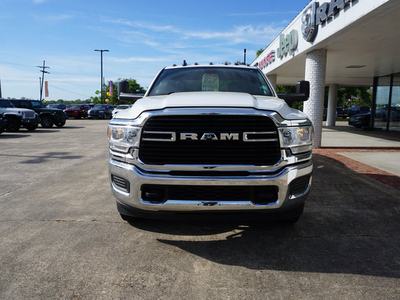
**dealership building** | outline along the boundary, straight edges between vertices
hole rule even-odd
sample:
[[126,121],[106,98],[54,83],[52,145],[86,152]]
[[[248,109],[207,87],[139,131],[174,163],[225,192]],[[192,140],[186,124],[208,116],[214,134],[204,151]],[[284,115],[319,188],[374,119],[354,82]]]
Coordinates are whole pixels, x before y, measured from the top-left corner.
[[336,108],[343,104],[338,102],[338,88],[343,86],[364,87],[373,87],[370,126],[376,131],[400,133],[400,0],[324,0],[318,1],[312,0],[265,50],[251,65],[257,65],[266,74],[273,85],[283,85],[294,86],[298,80],[306,80],[310,82],[310,99],[304,103],[303,110],[313,122],[315,130],[314,148],[321,148],[322,128],[324,106],[325,86],[329,87],[329,91],[327,111],[327,126],[334,126],[336,119]]

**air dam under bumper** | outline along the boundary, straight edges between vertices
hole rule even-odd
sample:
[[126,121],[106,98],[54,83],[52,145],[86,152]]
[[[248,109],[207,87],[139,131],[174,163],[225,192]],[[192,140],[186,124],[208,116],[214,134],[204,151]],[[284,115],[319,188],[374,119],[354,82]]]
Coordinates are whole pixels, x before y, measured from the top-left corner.
[[[302,206],[308,195],[311,185],[311,176],[313,165],[311,160],[306,162],[286,167],[271,175],[225,176],[179,176],[153,172],[149,173],[142,170],[133,165],[109,159],[110,182],[113,194],[117,201],[118,209],[121,214],[140,217],[142,215],[149,216],[171,214],[200,214],[229,212],[230,213],[240,212],[278,214]],[[233,200],[225,199],[210,199],[208,195],[207,199],[193,199],[192,194],[186,199],[175,199],[166,191],[169,187],[175,187],[174,190],[187,187],[195,190],[213,188],[219,189],[224,187],[230,189],[241,187],[252,195],[252,199]],[[259,199],[264,195],[268,198],[266,202],[254,200],[254,190],[261,190],[260,194],[255,197]],[[158,190],[161,195],[156,195]],[[152,191],[151,187],[156,187]]]

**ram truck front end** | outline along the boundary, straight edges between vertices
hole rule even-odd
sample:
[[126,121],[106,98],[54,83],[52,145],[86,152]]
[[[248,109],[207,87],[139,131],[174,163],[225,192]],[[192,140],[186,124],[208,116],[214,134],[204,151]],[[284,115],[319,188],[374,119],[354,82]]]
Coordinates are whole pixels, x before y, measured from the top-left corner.
[[117,114],[110,122],[108,128],[109,150],[109,176],[113,194],[117,201],[117,208],[123,219],[127,220],[134,217],[157,218],[192,218],[211,216],[245,219],[282,220],[296,222],[302,213],[305,201],[310,191],[312,176],[312,150],[313,128],[311,122],[303,113],[288,106],[285,101],[279,98],[261,71],[254,67],[232,66],[182,66],[162,69],[145,95],[130,108]]

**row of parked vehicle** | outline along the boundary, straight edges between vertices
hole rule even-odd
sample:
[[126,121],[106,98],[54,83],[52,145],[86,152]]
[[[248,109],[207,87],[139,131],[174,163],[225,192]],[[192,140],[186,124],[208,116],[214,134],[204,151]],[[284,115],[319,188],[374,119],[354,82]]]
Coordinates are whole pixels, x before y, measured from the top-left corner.
[[[345,108],[338,107],[336,111],[336,117],[339,118],[346,119],[348,118],[349,125],[351,125],[359,128],[364,127],[364,128],[369,127],[370,118],[371,112],[370,113],[370,108],[366,106],[353,106],[355,107]],[[327,118],[327,111],[324,107],[323,118],[325,122]]]
[[0,134],[4,131],[14,132],[18,131],[22,127],[26,128],[29,132],[35,130],[39,124],[44,128],[50,128],[54,126],[62,127],[66,124],[66,120],[71,117],[77,119],[83,118],[96,119],[110,119],[119,111],[131,107],[128,105],[123,105],[115,107],[110,104],[98,104],[94,105],[84,104],[76,104],[67,106],[60,104],[52,104],[45,106],[43,102],[38,100],[14,99],[0,99]]
[[0,99],[0,113],[2,122],[1,132],[6,131],[14,132],[19,131],[20,128],[23,127],[30,131],[35,130],[40,123],[43,128],[49,128],[53,126],[62,127],[65,125],[67,117],[63,111],[59,109],[52,109],[46,108],[44,104],[41,101],[35,100]]
[[85,104],[75,104],[66,106],[62,104],[50,104],[46,107],[52,108],[56,108],[63,109],[64,113],[66,114],[68,118],[81,119],[79,118],[100,119],[111,119],[119,111],[130,107],[132,105],[120,105],[116,106],[109,104],[97,104],[93,105]]

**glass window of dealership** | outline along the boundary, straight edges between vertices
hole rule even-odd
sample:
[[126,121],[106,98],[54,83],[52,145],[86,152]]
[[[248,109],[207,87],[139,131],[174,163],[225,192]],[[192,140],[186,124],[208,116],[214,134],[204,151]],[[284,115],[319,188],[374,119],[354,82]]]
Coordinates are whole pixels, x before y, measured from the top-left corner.
[[371,125],[376,130],[380,130],[388,132],[400,133],[400,73],[397,73],[386,76],[378,77],[374,77],[374,83],[373,104]]

